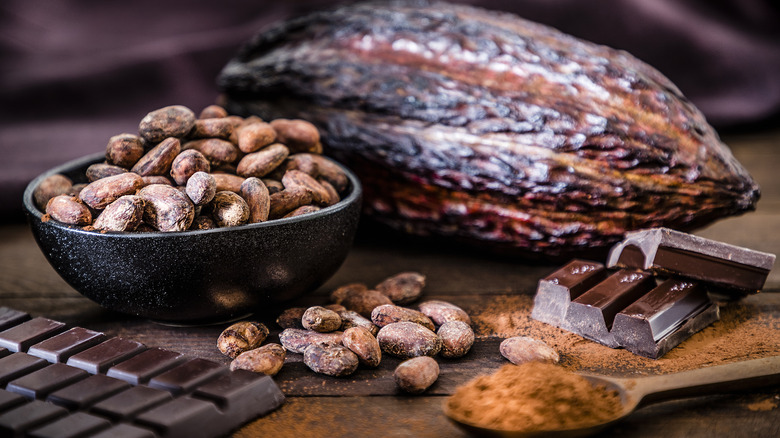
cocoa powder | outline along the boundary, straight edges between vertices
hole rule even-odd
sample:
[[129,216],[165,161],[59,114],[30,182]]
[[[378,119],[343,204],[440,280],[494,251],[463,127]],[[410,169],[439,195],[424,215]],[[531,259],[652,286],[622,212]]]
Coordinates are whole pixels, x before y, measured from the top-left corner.
[[563,330],[532,319],[530,315],[533,304],[533,295],[524,295],[485,297],[478,307],[470,311],[477,336],[495,336],[505,338],[516,336],[528,336],[545,342],[559,353],[562,367],[573,370],[586,370],[614,376],[627,376],[671,373],[727,363],[772,356],[780,354],[780,338],[777,331],[780,326],[780,315],[776,310],[780,304],[780,294],[764,294],[747,297],[740,302],[720,303],[721,319],[691,337],[659,359],[650,359],[635,355],[623,349],[612,349]]
[[566,429],[592,426],[615,418],[621,411],[620,395],[615,391],[593,385],[584,378],[555,365],[536,362],[530,362],[519,366],[505,365],[492,375],[480,376],[458,388],[455,393],[447,402],[447,408],[455,418],[473,425],[494,429],[529,432],[547,430]]

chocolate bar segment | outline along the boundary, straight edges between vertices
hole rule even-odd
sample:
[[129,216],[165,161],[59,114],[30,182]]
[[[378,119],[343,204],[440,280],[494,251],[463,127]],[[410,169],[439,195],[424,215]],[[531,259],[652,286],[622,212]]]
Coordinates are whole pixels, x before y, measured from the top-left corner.
[[45,340],[34,345],[29,348],[28,354],[42,358],[53,363],[64,362],[71,356],[95,345],[103,341],[106,336],[102,333],[85,329],[80,327],[76,327]]
[[8,382],[16,379],[22,376],[42,368],[49,363],[38,357],[31,356],[25,353],[14,353],[1,359],[0,360],[0,386],[5,386]]
[[16,310],[5,307],[0,307],[0,331],[2,331],[19,324],[30,319],[31,319],[29,314]]
[[619,270],[572,301],[569,306],[562,328],[568,330],[612,348],[616,348],[620,346],[610,331],[616,315],[626,307],[641,297],[655,286],[655,280],[651,273],[633,270]]
[[693,334],[719,319],[719,307],[711,301],[704,286],[700,283],[677,279],[668,279],[615,316],[612,332],[619,344],[633,353],[652,358],[660,357]]
[[215,402],[221,411],[230,416],[231,420],[237,425],[249,420],[257,415],[264,415],[276,409],[285,401],[285,397],[271,377],[243,370],[236,370],[196,389],[192,396]]
[[93,374],[104,373],[114,365],[130,358],[144,350],[145,346],[140,342],[119,338],[112,338],[104,342],[74,355],[69,358],[67,362],[68,365],[83,369]]
[[139,415],[135,421],[138,425],[151,428],[163,437],[169,437],[174,438],[179,437],[206,436],[214,436],[218,431],[224,429],[221,423],[227,420],[219,412],[213,403],[188,397],[181,397],[156,407]]
[[158,348],[152,348],[141,353],[109,369],[107,373],[108,376],[118,378],[134,385],[146,383],[153,377],[172,368],[184,361],[185,357],[183,354]]
[[676,276],[705,282],[709,288],[725,294],[738,297],[747,294],[756,293],[762,289],[775,261],[775,255],[736,246],[665,228],[654,228],[627,233],[625,239],[612,248],[608,257],[607,266],[651,270],[658,274]]
[[97,434],[91,436],[90,438],[156,438],[157,436],[153,431],[129,424],[122,423],[112,427]]
[[71,410],[82,410],[108,397],[126,389],[130,388],[130,384],[126,382],[99,374],[91,375],[85,379],[54,392],[49,395],[46,400],[53,403],[67,408]]
[[90,410],[94,413],[119,421],[120,420],[125,421],[133,418],[140,413],[173,398],[169,392],[143,386],[136,386],[119,393],[95,404]]
[[32,399],[42,399],[50,393],[77,381],[87,377],[88,373],[80,369],[74,368],[60,363],[56,363],[9,382],[6,388],[9,391],[15,392]]
[[540,281],[537,290],[531,315],[533,319],[552,325],[560,327],[564,319],[570,303],[573,300],[605,278],[607,274],[606,268],[600,263],[575,259]]
[[0,346],[14,352],[26,352],[30,346],[43,340],[64,330],[65,326],[64,323],[41,317],[37,317],[7,329],[0,333]]
[[32,401],[0,414],[0,436],[5,437],[13,437],[18,436],[26,431],[68,414],[66,409],[38,400]]
[[214,362],[198,358],[189,361],[153,378],[149,382],[150,387],[166,390],[176,395],[189,392],[197,386],[219,376],[228,370],[224,367]]
[[38,428],[30,431],[28,434],[30,438],[78,438],[87,436],[101,431],[110,427],[111,423],[106,419],[82,412],[78,412],[62,418]]

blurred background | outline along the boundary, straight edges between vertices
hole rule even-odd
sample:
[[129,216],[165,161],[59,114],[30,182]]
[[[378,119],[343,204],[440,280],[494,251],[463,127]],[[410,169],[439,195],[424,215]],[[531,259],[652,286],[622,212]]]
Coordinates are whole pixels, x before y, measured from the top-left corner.
[[[104,150],[108,137],[123,132],[135,132],[141,118],[150,111],[166,105],[183,104],[197,112],[217,98],[215,77],[243,42],[269,24],[316,9],[347,2],[319,0],[288,0],[284,2],[224,0],[217,1],[141,0],[130,2],[109,2],[94,0],[62,0],[55,2],[3,0],[0,9],[0,222],[22,222],[22,192],[29,181],[43,171],[77,157]],[[630,52],[668,76],[721,133],[773,129],[780,120],[780,3],[774,0],[612,0],[592,2],[572,0],[452,0],[510,12],[549,25],[576,36]]]

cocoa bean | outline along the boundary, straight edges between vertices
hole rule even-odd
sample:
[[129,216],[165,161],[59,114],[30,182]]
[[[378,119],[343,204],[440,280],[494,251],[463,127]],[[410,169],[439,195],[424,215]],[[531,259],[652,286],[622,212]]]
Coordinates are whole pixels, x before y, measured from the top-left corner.
[[143,182],[143,186],[154,184],[158,184],[173,185],[173,183],[168,177],[160,175],[151,175],[149,176],[143,176],[142,178]]
[[266,175],[281,164],[289,155],[289,151],[287,147],[279,143],[275,143],[261,150],[245,155],[239,162],[237,166],[237,174],[244,177],[248,177],[253,176],[258,177],[262,177]]
[[205,205],[213,200],[218,188],[217,182],[214,176],[202,171],[194,173],[186,182],[185,192],[194,204],[198,206]]
[[144,222],[148,224],[159,231],[167,232],[188,230],[194,218],[194,206],[187,195],[171,186],[160,184],[155,184],[144,187],[137,194],[145,201],[144,218]]
[[329,304],[322,307],[333,311],[337,313],[348,310],[343,306],[339,304]]
[[286,353],[285,349],[281,345],[273,343],[268,344],[252,350],[246,351],[237,356],[230,364],[230,371],[241,369],[272,376],[277,374],[284,364]]
[[302,316],[302,326],[306,329],[324,333],[338,330],[341,326],[342,321],[338,313],[320,306],[312,306],[307,309]]
[[358,313],[354,311],[345,309],[337,312],[342,319],[342,323],[340,330],[344,331],[353,327],[361,327],[367,329],[374,337],[380,329],[368,319],[363,317]]
[[282,217],[287,218],[294,217],[304,215],[315,212],[320,210],[322,208],[312,205],[307,205],[296,208]]
[[386,304],[375,307],[371,314],[371,319],[374,324],[381,328],[389,324],[405,321],[416,323],[434,332],[435,327],[432,321],[426,316],[420,312],[415,310],[402,307],[392,304]]
[[119,232],[132,231],[136,229],[141,223],[143,219],[144,207],[144,202],[139,196],[133,195],[126,195],[119,198],[107,206],[94,221],[93,227],[98,230]]
[[367,289],[365,285],[359,283],[355,283],[338,288],[332,292],[330,298],[334,303],[344,305],[347,309],[355,311],[364,317],[371,318],[371,312],[378,306],[386,304],[392,304],[389,298],[377,291]]
[[320,135],[318,130],[312,123],[298,119],[291,120],[287,119],[277,119],[270,122],[270,124],[276,132],[277,136],[277,141],[287,146],[292,152],[303,152],[321,154],[323,150],[320,141]]
[[342,344],[356,354],[360,363],[370,367],[377,367],[381,361],[381,348],[375,336],[368,330],[362,327],[352,327],[344,331],[342,339]]
[[203,215],[197,215],[193,221],[190,227],[191,230],[206,230],[218,228],[216,224],[211,217]]
[[177,138],[169,137],[164,140],[150,150],[132,167],[131,171],[141,176],[158,175],[165,175],[170,172],[172,163],[176,157],[181,151],[181,143]]
[[447,321],[441,326],[437,332],[442,341],[442,348],[440,353],[442,357],[449,358],[455,358],[463,356],[468,353],[474,342],[475,338],[474,332],[468,324],[462,321]]
[[438,300],[429,300],[419,304],[418,309],[424,314],[430,318],[436,325],[442,325],[448,321],[462,321],[471,326],[471,320],[468,314],[461,308],[449,302]]
[[73,183],[71,179],[61,174],[54,174],[43,179],[39,185],[35,189],[33,193],[33,199],[35,204],[41,211],[45,211],[48,201],[56,196],[66,194],[72,194]]
[[235,162],[239,157],[239,151],[233,144],[225,140],[214,138],[205,139],[190,141],[183,145],[182,149],[186,150],[193,149],[202,153],[208,160],[213,167]]
[[202,109],[199,115],[199,119],[203,119],[222,118],[228,117],[227,111],[222,107],[218,105],[209,105]]
[[272,194],[276,193],[284,189],[283,185],[280,181],[267,178],[262,178],[264,179],[261,179],[268,189],[269,191],[269,195]]
[[241,186],[245,180],[245,178],[235,175],[224,173],[215,172],[210,174],[215,179],[216,185],[216,191],[229,191],[237,193],[241,192]]
[[65,194],[78,197],[82,189],[86,187],[89,184],[85,183],[80,183],[72,186]]
[[301,171],[292,169],[285,172],[281,181],[285,188],[290,190],[300,188],[310,192],[312,201],[320,205],[327,205],[327,203],[330,199],[330,193],[311,176]]
[[377,285],[375,289],[389,297],[395,304],[408,304],[417,300],[422,295],[422,291],[425,285],[426,277],[420,273],[414,272],[402,272],[386,279]]
[[104,163],[96,163],[91,165],[86,169],[85,174],[89,182],[93,182],[99,179],[124,173],[128,172],[128,170],[122,167],[110,164]]
[[431,357],[423,356],[406,360],[397,366],[393,374],[394,379],[399,388],[406,392],[414,394],[418,394],[423,392],[433,384],[438,378],[440,370],[437,362]]
[[323,179],[318,179],[317,182],[324,188],[327,193],[327,198],[323,202],[323,206],[328,206],[336,204],[340,201],[340,196],[337,190],[327,181]]
[[240,194],[245,200],[250,209],[249,223],[257,223],[267,221],[270,209],[270,193],[263,181],[255,177],[249,177],[240,185]]
[[249,219],[249,207],[244,199],[236,193],[229,191],[222,191],[216,193],[210,204],[213,218],[218,227],[230,227],[245,224]]
[[354,373],[358,366],[359,362],[357,355],[347,348],[342,345],[326,343],[324,344],[316,344],[308,346],[303,353],[304,362],[312,371],[322,374],[333,376],[345,376]]
[[514,364],[519,365],[527,362],[538,361],[556,363],[560,360],[558,353],[542,341],[528,337],[520,336],[505,339],[499,347],[500,354]]
[[280,218],[299,207],[309,204],[311,201],[311,193],[306,189],[299,187],[289,189],[285,189],[279,192],[270,195],[269,218],[274,219]]
[[311,154],[310,156],[317,167],[317,178],[321,178],[329,182],[339,193],[343,193],[346,189],[348,185],[348,178],[339,165],[328,158],[321,155]]
[[377,339],[383,352],[396,356],[403,357],[430,356],[434,356],[441,350],[442,342],[439,336],[435,333],[419,324],[411,322],[403,322],[391,323],[381,328],[377,335]]
[[189,150],[184,150],[175,157],[171,165],[170,175],[178,185],[183,185],[187,184],[189,178],[196,172],[210,172],[210,163],[202,153],[196,150],[193,149]]
[[142,187],[144,183],[141,177],[135,173],[131,172],[121,174],[100,179],[89,184],[80,191],[79,198],[90,207],[96,210],[102,210],[109,204],[124,195],[134,194]]
[[241,353],[258,348],[267,337],[269,333],[268,328],[262,323],[250,321],[241,321],[231,325],[222,332],[218,338],[217,343],[217,348],[225,355],[231,358],[235,358]]
[[276,322],[281,328],[285,329],[290,328],[303,329],[302,322],[302,318],[307,308],[301,307],[295,307],[284,310],[277,318]]
[[293,328],[286,328],[279,334],[279,338],[282,345],[289,351],[297,353],[302,353],[310,345],[322,343],[341,343],[343,332],[337,331],[336,332],[322,333],[309,330]]
[[189,108],[179,105],[175,105],[158,109],[147,114],[141,121],[139,125],[139,135],[149,143],[154,144],[170,137],[182,137],[188,134],[194,125],[196,119],[194,114]]
[[125,168],[131,168],[144,154],[145,149],[143,138],[132,134],[124,133],[110,137],[106,149],[106,162]]
[[234,128],[234,124],[230,119],[224,118],[210,118],[208,119],[199,119],[195,121],[192,131],[189,133],[189,137],[195,139],[214,138],[225,139],[229,139],[233,132]]
[[243,152],[248,154],[259,150],[273,143],[276,139],[276,133],[269,123],[262,122],[257,122],[242,126],[238,130],[237,136],[238,148]]
[[313,158],[315,155],[307,153],[296,153],[289,156],[284,165],[284,170],[299,170],[306,173],[311,176],[317,178],[319,174],[317,163]]
[[52,218],[60,222],[71,225],[81,225],[79,226],[89,225],[92,221],[92,215],[88,207],[76,197],[68,195],[58,195],[51,198],[48,202],[45,208],[45,212]]

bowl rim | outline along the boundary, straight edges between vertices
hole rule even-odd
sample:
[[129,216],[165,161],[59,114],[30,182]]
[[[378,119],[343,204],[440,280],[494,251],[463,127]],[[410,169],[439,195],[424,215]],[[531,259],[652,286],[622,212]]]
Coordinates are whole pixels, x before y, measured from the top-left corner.
[[[336,164],[345,174],[349,180],[350,193],[335,204],[307,214],[286,218],[280,218],[258,223],[204,230],[189,230],[173,232],[162,232],[158,231],[144,232],[114,232],[95,230],[86,230],[80,226],[65,224],[55,220],[45,221],[46,225],[70,232],[83,233],[92,236],[109,236],[113,238],[126,238],[135,239],[139,238],[182,237],[248,230],[271,228],[278,225],[289,224],[311,220],[321,217],[330,215],[347,208],[354,203],[362,201],[362,186],[357,176],[349,169],[341,163],[328,156],[322,156]],[[43,223],[44,212],[40,211],[35,204],[33,194],[36,187],[46,178],[57,173],[65,173],[89,164],[93,164],[105,159],[105,153],[99,152],[74,159],[43,172],[28,183],[23,194],[23,205],[28,215]]]

